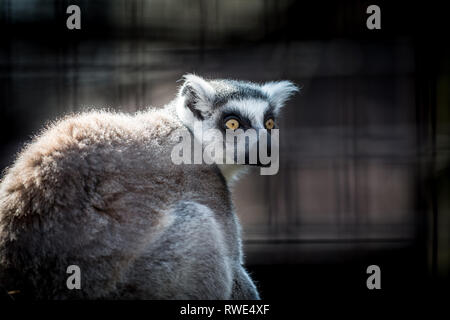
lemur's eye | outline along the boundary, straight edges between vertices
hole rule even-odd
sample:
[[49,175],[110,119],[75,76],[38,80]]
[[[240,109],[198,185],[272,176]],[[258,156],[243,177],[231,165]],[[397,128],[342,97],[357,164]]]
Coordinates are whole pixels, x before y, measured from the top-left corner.
[[272,119],[274,118],[270,118],[265,121],[265,125],[266,129],[270,130],[274,128],[275,124],[274,120]]
[[238,120],[234,118],[230,119],[225,122],[225,124],[228,129],[235,130],[239,128],[240,124]]

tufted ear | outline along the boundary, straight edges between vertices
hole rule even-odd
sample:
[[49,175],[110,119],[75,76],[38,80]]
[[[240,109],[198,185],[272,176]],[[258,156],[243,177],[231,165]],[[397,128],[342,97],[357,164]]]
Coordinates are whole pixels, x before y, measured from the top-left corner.
[[200,120],[203,120],[205,115],[211,108],[211,106],[214,100],[215,92],[214,88],[209,84],[207,80],[193,74],[188,74],[183,76],[183,84],[179,91],[179,96],[184,97],[184,103],[185,107],[189,109],[194,115],[194,116]]
[[286,80],[284,81],[269,82],[262,85],[262,91],[268,95],[269,99],[278,111],[292,95],[299,91],[298,87],[291,82]]

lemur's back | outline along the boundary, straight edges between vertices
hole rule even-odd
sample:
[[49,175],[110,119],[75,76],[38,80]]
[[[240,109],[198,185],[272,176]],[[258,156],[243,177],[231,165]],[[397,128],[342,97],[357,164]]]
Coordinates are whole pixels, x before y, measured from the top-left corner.
[[[177,140],[176,130],[186,130],[178,120],[168,110],[148,112],[132,116],[102,112],[93,112],[65,119],[50,127],[22,152],[14,165],[6,173],[0,185],[0,248],[1,284],[7,290],[18,290],[38,298],[92,298],[99,297],[148,298],[227,298],[231,295],[234,264],[239,264],[240,254],[239,233],[225,181],[216,166],[196,165],[175,165],[170,160],[170,153]],[[66,284],[68,265],[77,265],[81,268],[82,290],[68,290]],[[215,279],[214,283],[208,280],[208,273]],[[193,283],[182,283],[183,279],[188,279]],[[184,292],[183,288],[198,288]],[[214,263],[203,263],[208,258]]]

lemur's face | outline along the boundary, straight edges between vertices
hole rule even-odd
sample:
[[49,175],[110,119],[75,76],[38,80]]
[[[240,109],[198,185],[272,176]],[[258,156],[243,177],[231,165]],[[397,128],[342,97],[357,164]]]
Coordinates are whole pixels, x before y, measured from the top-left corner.
[[[216,151],[212,153],[216,155],[216,160],[225,162],[226,154],[225,149],[234,151],[233,161],[237,161],[240,153],[244,160],[243,164],[259,164],[259,158],[255,163],[251,161],[249,154],[258,147],[262,138],[267,141],[265,147],[270,149],[270,135],[273,130],[278,128],[278,118],[280,110],[291,95],[298,90],[296,86],[288,81],[272,82],[261,85],[254,83],[229,80],[206,80],[194,75],[187,75],[179,93],[181,101],[178,105],[178,113],[184,122],[191,130],[204,147],[222,149],[223,153],[218,156]],[[243,138],[245,142],[245,148],[240,150],[237,146],[238,139]]]

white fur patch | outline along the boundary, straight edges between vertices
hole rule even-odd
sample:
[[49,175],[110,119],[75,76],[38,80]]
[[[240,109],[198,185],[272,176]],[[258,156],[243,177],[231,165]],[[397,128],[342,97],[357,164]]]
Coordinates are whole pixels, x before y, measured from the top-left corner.
[[245,99],[241,100],[230,100],[226,105],[224,109],[229,108],[238,110],[241,114],[246,115],[252,122],[253,129],[264,128],[264,115],[269,106],[268,102],[263,100],[257,99]]
[[[200,77],[193,74],[187,74],[183,76],[184,82],[183,87],[188,86],[192,88],[195,92],[199,100],[196,105],[196,108],[204,112],[208,111],[213,100],[215,95],[215,90],[207,81]],[[181,96],[181,88],[179,95]]]
[[271,101],[276,107],[278,109],[284,106],[285,103],[294,93],[300,91],[292,82],[288,81],[278,81],[276,82],[270,82],[266,83],[261,87],[262,91],[266,93]]

